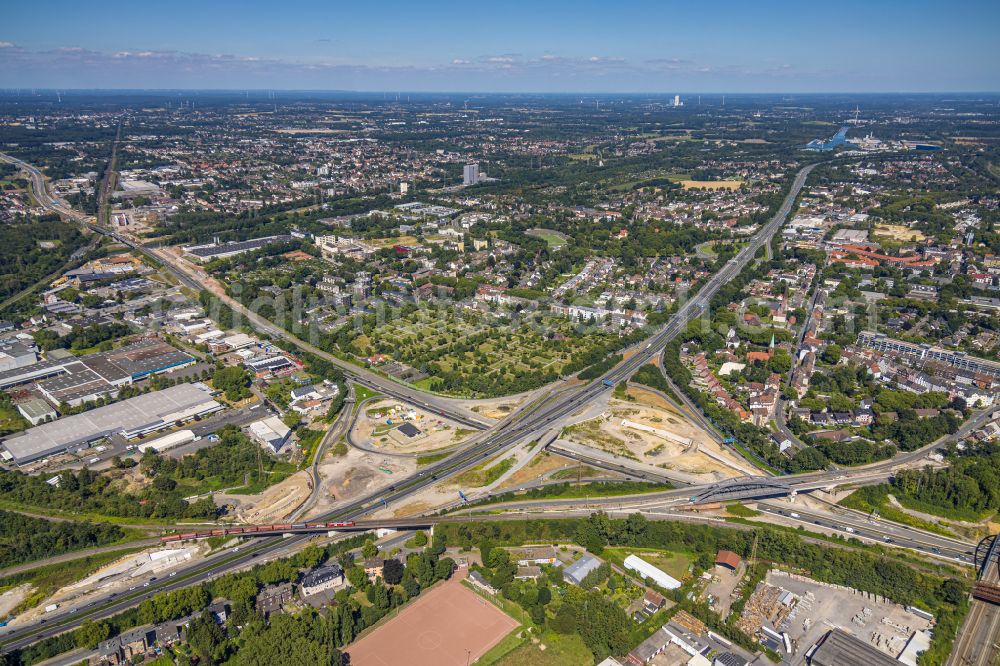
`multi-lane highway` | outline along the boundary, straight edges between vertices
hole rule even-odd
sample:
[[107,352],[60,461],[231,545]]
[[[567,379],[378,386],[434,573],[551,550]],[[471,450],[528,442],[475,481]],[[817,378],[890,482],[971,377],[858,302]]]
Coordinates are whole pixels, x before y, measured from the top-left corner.
[[[357,383],[440,414],[465,426],[480,430],[486,430],[492,424],[468,411],[455,406],[456,401],[439,397],[398,383],[368,370],[357,366],[313,346],[247,309],[242,304],[222,294],[220,299],[237,312],[259,331],[275,338],[284,339],[300,349],[315,355],[342,368],[347,376]],[[181,261],[165,252],[157,252],[116,231],[96,224],[92,218],[74,209],[63,201],[55,198],[48,191],[44,175],[37,167],[12,156],[0,153],[0,160],[16,165],[28,173],[31,193],[42,207],[86,226],[96,233],[108,236],[163,265],[182,285],[198,293],[205,288],[203,278]]]
[[870,519],[855,512],[837,507],[831,511],[817,511],[779,502],[762,502],[757,505],[759,511],[805,526],[838,533],[845,538],[857,538],[863,541],[879,542],[954,561],[966,565],[973,565],[974,545],[959,540],[921,531],[874,518]]
[[[545,431],[610,389],[604,382],[613,385],[630,377],[639,367],[648,362],[691,321],[702,314],[720,287],[735,277],[782,225],[814,165],[809,165],[797,174],[786,198],[771,220],[760,229],[750,242],[698,291],[694,298],[682,305],[669,321],[630,357],[590,384],[568,390],[528,405],[475,441],[475,445],[468,447],[389,488],[384,494],[368,496],[318,519],[356,519],[415,493],[443,478],[473,467],[529,437]],[[259,544],[250,552],[202,563],[182,578],[156,582],[147,590],[149,594],[200,581],[236,566],[248,563],[252,557],[277,546]],[[90,615],[106,616],[140,601],[145,596],[140,594],[99,604],[90,611],[58,619],[63,629],[74,626]],[[343,366],[344,362],[291,335],[269,322],[253,315],[255,322],[269,333],[283,338],[305,350]],[[13,631],[1,644],[6,651],[25,645],[52,630],[33,626]],[[49,197],[40,171],[18,160],[19,164],[38,178],[38,198],[55,210],[80,221],[79,213],[66,213]],[[368,372],[358,373],[354,365],[348,370],[363,384],[373,383],[384,391],[385,379]],[[185,284],[200,290],[202,285],[181,265],[166,263]],[[149,249],[95,225],[95,230],[113,235],[116,239],[148,255]],[[418,404],[428,399],[425,393],[417,396]],[[157,261],[164,262],[166,256],[154,255]]]
[[[694,319],[702,315],[720,287],[735,277],[782,225],[812,168],[808,165],[798,173],[786,199],[775,215],[726,266],[703,286],[695,297],[681,306],[667,324],[646,341],[625,361],[613,368],[600,379],[584,386],[568,388],[524,406],[520,411],[473,439],[473,444],[401,481],[381,493],[367,496],[315,520],[356,520],[409,496],[443,478],[471,468],[530,437],[536,437],[595,400],[612,385],[629,378],[636,370],[655,356]],[[206,580],[235,568],[253,563],[257,559],[293,548],[309,537],[300,535],[281,540],[272,539],[244,547],[239,553],[226,552],[193,565],[175,577],[157,581],[133,593],[106,597],[77,612],[47,618],[48,625],[34,625],[14,629],[0,640],[3,651],[25,646],[47,634],[72,628],[88,617],[106,617],[138,603],[147,596]],[[270,322],[257,317],[249,320],[269,334],[283,338],[302,349],[343,366],[355,381],[430,409],[437,409],[432,397],[346,363],[287,333]],[[919,460],[937,443],[893,461],[888,461],[856,470],[815,473],[786,478],[794,487],[805,489],[861,481],[868,478],[886,478],[895,465]],[[169,263],[161,253],[153,257],[164,264],[186,285],[199,290],[202,286],[179,261]],[[150,250],[115,234],[115,239],[150,255]],[[967,432],[981,423],[985,415],[981,414],[962,427]],[[53,209],[81,221],[78,213],[61,210],[58,202],[52,202]],[[669,492],[688,494],[692,489]],[[46,192],[42,178],[39,191]],[[96,228],[102,233],[114,233],[104,229]],[[551,507],[555,502],[550,500],[544,504]]]

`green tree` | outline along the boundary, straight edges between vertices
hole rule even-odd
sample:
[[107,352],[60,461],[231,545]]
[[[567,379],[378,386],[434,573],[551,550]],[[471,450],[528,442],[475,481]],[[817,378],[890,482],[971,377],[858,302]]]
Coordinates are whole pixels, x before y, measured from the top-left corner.
[[250,372],[239,366],[229,366],[215,370],[212,381],[214,387],[218,390],[223,391],[227,399],[231,401],[238,401],[247,398],[251,395],[249,388],[251,377]]

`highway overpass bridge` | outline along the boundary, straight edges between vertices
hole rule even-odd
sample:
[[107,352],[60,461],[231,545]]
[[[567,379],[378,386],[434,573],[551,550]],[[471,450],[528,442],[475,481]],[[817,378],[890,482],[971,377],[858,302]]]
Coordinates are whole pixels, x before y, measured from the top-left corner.
[[736,478],[714,484],[691,496],[691,503],[698,504],[738,500],[761,499],[786,496],[792,494],[795,490],[790,483],[771,477],[756,477]]

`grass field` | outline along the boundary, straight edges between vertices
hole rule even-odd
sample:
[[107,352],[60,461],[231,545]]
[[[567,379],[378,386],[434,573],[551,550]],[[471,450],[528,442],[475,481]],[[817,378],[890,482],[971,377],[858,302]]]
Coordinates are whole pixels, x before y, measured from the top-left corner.
[[22,431],[30,425],[13,406],[7,407],[0,407],[0,435],[6,435]]
[[[575,634],[562,635],[550,630],[544,632],[536,639],[516,639],[516,633],[512,640],[518,640],[519,646],[505,653],[495,660],[487,660],[489,653],[479,660],[478,664],[497,666],[585,666],[594,664],[593,656],[579,635]],[[497,649],[509,639],[505,639],[497,646]]]
[[564,246],[567,242],[566,238],[560,233],[545,229],[528,230],[525,234],[540,238],[546,241],[550,248],[558,248]]
[[417,466],[423,466],[442,460],[450,455],[454,451],[445,451],[447,452],[425,454],[417,457]]
[[459,485],[471,487],[479,487],[488,485],[494,482],[514,466],[515,460],[512,456],[498,461],[494,458],[486,462],[455,477],[452,481]]
[[620,566],[628,555],[634,554],[678,580],[682,581],[689,577],[689,568],[693,558],[688,554],[662,550],[640,550],[632,548],[607,548],[604,552],[605,557]]

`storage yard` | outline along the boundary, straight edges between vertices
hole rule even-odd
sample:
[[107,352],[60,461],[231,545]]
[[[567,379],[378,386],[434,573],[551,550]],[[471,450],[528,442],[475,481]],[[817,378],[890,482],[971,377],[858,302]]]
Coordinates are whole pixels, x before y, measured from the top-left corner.
[[915,634],[932,628],[933,622],[917,612],[881,597],[849,588],[817,582],[803,576],[771,570],[749,599],[737,625],[747,633],[771,642],[779,653],[786,654],[781,634],[786,634],[792,648],[790,664],[805,664],[805,653],[830,630],[839,628],[891,657],[898,657]]

